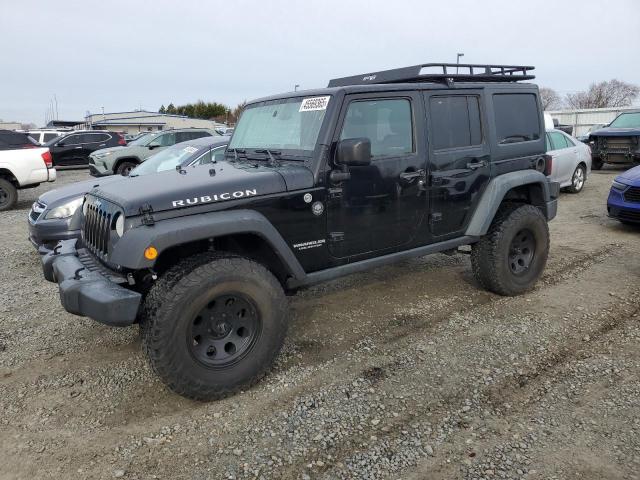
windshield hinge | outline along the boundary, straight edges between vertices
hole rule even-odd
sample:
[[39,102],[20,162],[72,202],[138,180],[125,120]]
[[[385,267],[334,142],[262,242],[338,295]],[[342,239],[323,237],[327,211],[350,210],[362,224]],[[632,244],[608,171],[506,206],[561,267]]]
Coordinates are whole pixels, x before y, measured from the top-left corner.
[[144,225],[150,226],[155,224],[155,221],[152,215],[153,209],[150,204],[143,204],[139,209],[139,213],[142,217],[141,222]]

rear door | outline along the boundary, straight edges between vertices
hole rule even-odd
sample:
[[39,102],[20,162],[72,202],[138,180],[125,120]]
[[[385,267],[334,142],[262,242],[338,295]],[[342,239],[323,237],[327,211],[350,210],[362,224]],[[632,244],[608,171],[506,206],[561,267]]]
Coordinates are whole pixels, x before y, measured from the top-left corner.
[[429,181],[430,211],[429,221],[431,234],[438,241],[451,237],[459,236],[466,228],[490,176],[490,149],[485,131],[486,115],[482,106],[482,92],[478,90],[467,90],[462,92],[425,92],[424,96],[428,119],[428,133],[430,162]]
[[549,153],[553,157],[552,169],[552,173],[551,177],[553,181],[564,183],[570,181],[576,162],[575,146],[569,143],[569,141],[560,131],[551,131],[546,133],[550,141],[551,149]]

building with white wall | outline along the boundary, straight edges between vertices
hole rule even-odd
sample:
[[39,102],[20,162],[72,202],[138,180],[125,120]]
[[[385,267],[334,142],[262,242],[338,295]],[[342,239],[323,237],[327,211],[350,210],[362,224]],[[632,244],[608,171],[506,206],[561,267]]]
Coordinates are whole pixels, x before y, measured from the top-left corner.
[[142,111],[91,114],[85,118],[85,124],[87,128],[96,129],[102,129],[130,134],[141,132],[162,130],[180,128],[208,128],[213,129],[223,127],[225,125],[210,120],[190,118],[182,115],[164,114],[156,112]]
[[560,124],[573,126],[573,135],[578,136],[586,134],[593,125],[600,124],[608,124],[616,118],[621,113],[627,111],[640,110],[640,107],[636,106],[634,107],[600,108],[592,109],[557,110],[544,112],[551,115],[552,119],[557,119]]

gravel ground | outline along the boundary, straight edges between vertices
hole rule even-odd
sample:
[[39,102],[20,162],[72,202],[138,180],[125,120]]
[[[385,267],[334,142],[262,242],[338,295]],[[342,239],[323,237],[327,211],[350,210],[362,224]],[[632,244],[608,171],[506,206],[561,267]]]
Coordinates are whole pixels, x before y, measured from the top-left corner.
[[197,403],[168,392],[151,372],[141,352],[137,327],[114,329],[66,313],[59,304],[56,286],[43,280],[37,255],[27,240],[27,212],[34,199],[45,190],[87,177],[86,171],[60,171],[58,182],[22,192],[17,210],[0,214],[0,286],[0,438],[1,478],[244,479],[248,478],[337,479],[640,479],[640,265],[638,258],[640,231],[605,217],[606,196],[615,171],[594,172],[581,195],[561,195],[558,218],[551,223],[551,251],[545,275],[535,291],[517,298],[504,298],[482,291],[473,280],[467,255],[434,255],[355,275],[302,292],[291,299],[294,314],[287,343],[273,372],[255,388],[219,402]]

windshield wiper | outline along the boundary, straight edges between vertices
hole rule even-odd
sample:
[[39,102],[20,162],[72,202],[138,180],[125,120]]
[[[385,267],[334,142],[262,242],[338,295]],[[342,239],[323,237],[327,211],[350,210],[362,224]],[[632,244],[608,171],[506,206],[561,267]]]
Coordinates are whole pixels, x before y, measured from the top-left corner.
[[278,156],[282,155],[282,152],[273,150],[265,149],[256,149],[255,152],[258,153],[265,153],[268,155],[269,159],[269,164],[272,165],[277,165],[278,163],[275,158],[274,156]]
[[228,148],[226,152],[225,153],[225,157],[227,156],[227,152],[232,152],[234,156],[234,160],[237,161],[238,159],[238,153],[242,154],[246,154],[246,150],[245,149],[233,148]]

